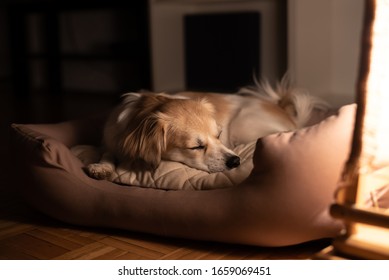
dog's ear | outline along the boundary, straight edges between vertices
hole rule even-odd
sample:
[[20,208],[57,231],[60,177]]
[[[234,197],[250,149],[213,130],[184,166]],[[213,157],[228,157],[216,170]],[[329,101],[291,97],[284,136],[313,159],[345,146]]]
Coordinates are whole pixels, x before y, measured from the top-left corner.
[[139,101],[142,95],[138,93],[126,93],[121,96],[122,100],[122,106],[120,106],[120,110],[117,115],[116,123],[120,124],[125,123],[122,125],[127,125],[126,120],[129,120],[129,116],[132,111],[134,110],[133,106]]
[[156,114],[151,114],[140,121],[138,125],[134,128],[124,140],[123,147],[124,154],[132,161],[138,161],[140,160],[149,166],[154,169],[158,166],[161,160],[162,154],[166,149],[166,131],[165,122]]

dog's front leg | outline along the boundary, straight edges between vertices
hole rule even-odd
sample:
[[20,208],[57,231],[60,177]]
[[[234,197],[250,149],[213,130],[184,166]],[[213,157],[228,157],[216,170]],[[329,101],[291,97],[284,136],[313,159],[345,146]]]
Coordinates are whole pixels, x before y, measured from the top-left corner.
[[86,170],[86,171],[90,177],[101,180],[112,180],[112,176],[114,175],[115,169],[114,159],[113,155],[107,152],[105,152],[102,156],[102,157],[99,163],[95,163],[87,165]]

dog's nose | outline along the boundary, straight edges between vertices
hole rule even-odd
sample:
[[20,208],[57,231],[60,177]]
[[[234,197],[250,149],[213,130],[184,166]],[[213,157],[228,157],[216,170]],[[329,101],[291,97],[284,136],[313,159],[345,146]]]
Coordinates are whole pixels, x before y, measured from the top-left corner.
[[240,164],[240,157],[233,155],[235,156],[232,156],[227,159],[226,166],[230,169],[232,169],[238,167]]

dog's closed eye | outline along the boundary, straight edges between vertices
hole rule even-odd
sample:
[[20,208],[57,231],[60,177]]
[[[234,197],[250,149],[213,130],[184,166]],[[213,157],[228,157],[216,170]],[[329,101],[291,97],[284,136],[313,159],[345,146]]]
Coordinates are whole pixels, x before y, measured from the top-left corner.
[[188,148],[191,150],[203,150],[205,149],[205,145],[203,141],[202,141],[199,137],[196,142],[196,145],[194,145],[191,147]]
[[205,149],[205,146],[204,145],[200,145],[198,146],[197,146],[189,148],[189,149],[194,150],[201,150]]

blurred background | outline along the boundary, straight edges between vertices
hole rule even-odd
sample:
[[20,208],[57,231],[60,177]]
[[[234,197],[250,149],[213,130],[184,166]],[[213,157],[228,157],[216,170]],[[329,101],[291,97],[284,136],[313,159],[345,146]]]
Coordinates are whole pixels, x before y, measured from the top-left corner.
[[128,1],[124,4],[119,1],[79,1],[15,0],[2,3],[0,16],[1,56],[0,76],[1,82],[1,93],[9,96],[15,120],[32,122],[55,121],[108,107],[121,93],[138,90],[142,88],[149,89],[151,84],[150,69],[148,1]]
[[144,89],[158,91],[198,90],[232,92],[252,82],[253,76],[269,79],[274,84],[287,70],[297,85],[306,88],[314,94],[324,97],[336,106],[350,102],[354,85],[358,55],[359,36],[362,18],[362,0],[138,0],[126,1],[108,0],[3,0],[0,5],[0,88],[3,98],[9,102],[2,102],[5,110],[17,110],[14,121],[55,121],[111,106],[122,93]]

